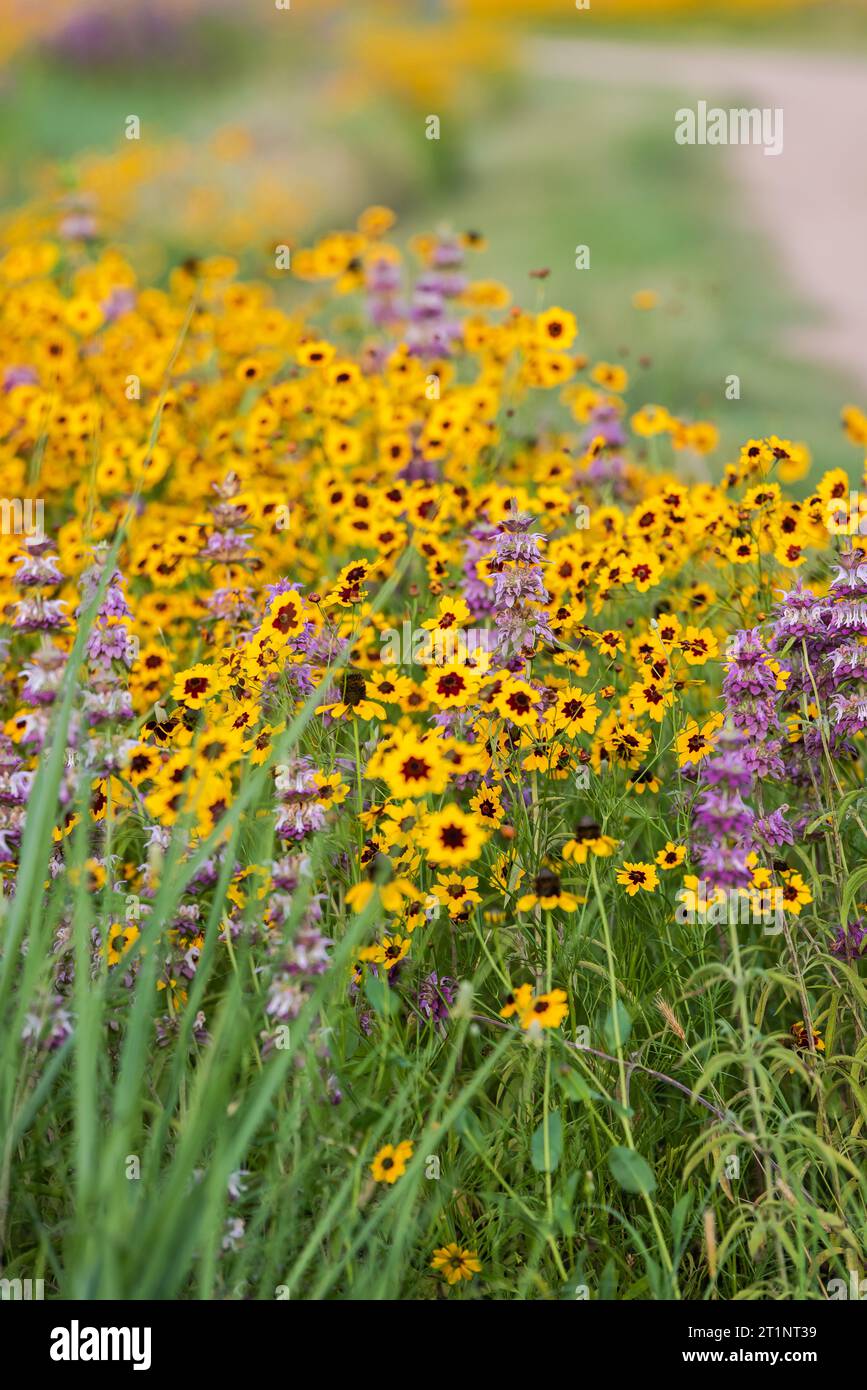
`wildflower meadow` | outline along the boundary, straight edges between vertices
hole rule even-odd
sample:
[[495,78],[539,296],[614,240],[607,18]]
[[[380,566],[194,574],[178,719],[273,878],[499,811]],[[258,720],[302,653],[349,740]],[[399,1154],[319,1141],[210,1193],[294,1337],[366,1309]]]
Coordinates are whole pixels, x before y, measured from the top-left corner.
[[[5,1288],[38,1282],[48,1300],[834,1302],[863,1277],[865,1230],[867,564],[866,415],[852,397],[828,401],[828,425],[850,465],[830,467],[779,418],[729,449],[716,421],[737,419],[739,378],[719,382],[716,403],[645,399],[637,357],[588,352],[579,263],[569,299],[549,293],[547,268],[531,262],[509,283],[487,270],[499,228],[439,220],[410,233],[393,207],[369,200],[338,225],[267,245],[253,274],[240,254],[188,255],[146,275],[131,227],[69,184],[59,197],[32,190],[6,212],[0,272],[0,874],[0,1270]],[[663,314],[659,292],[638,280],[615,312],[626,342]],[[118,159],[100,172],[105,189],[146,176]]]

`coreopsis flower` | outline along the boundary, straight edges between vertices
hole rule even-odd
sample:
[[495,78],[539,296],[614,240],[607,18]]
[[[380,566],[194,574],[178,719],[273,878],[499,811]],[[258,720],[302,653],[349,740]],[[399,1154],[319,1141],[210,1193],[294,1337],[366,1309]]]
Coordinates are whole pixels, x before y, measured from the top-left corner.
[[361,603],[367,598],[368,592],[366,586],[369,579],[374,576],[379,567],[377,563],[360,558],[343,567],[339,573],[333,587],[324,600],[325,605],[336,605],[347,608],[353,607]]
[[584,819],[576,825],[572,835],[565,843],[561,851],[564,861],[584,864],[590,854],[600,857],[608,857],[613,854],[617,846],[617,840],[613,837],[603,834],[600,826],[592,820]]
[[509,993],[499,1014],[501,1018],[507,1019],[516,1014],[522,1014],[529,1006],[533,997],[533,987],[529,984],[524,984]]
[[723,548],[724,555],[732,563],[738,565],[752,565],[758,560],[759,552],[757,541],[750,535],[744,535],[738,531]]
[[276,593],[271,601],[256,635],[262,640],[270,640],[278,649],[300,634],[304,628],[306,619],[303,602],[297,592],[293,590]]
[[696,875],[686,874],[683,879],[682,886],[678,894],[679,899],[690,915],[704,916],[711,905],[724,903],[726,899],[724,888],[711,886],[704,880],[700,880]]
[[122,924],[114,923],[109,928],[105,951],[109,965],[116,965],[131,949],[140,936],[139,928],[134,924]]
[[461,1248],[459,1244],[453,1242],[448,1245],[434,1250],[431,1267],[441,1273],[450,1286],[458,1284],[462,1279],[468,1281],[482,1270],[476,1251],[465,1248]]
[[546,911],[557,909],[568,912],[576,911],[579,904],[579,898],[563,889],[560,878],[553,869],[542,867],[533,880],[533,888],[531,892],[523,895],[518,899],[517,908],[519,912],[532,911],[536,906]]
[[407,677],[396,674],[392,669],[386,671],[375,671],[367,673],[367,691],[369,698],[385,705],[402,706],[407,697],[413,690],[413,682]]
[[634,771],[638,770],[651,745],[651,736],[639,729],[630,721],[611,713],[602,719],[595,736],[592,758],[594,769],[599,770],[605,762],[626,767]]
[[223,675],[214,667],[206,663],[198,663],[176,674],[172,689],[172,696],[190,710],[199,710],[208,701],[223,693],[227,688],[228,683]]
[[633,898],[639,891],[653,892],[658,885],[659,880],[656,869],[653,864],[648,863],[624,861],[616,876],[616,881],[625,888],[628,895]]
[[502,800],[502,789],[499,784],[487,785],[483,782],[470,800],[470,807],[488,829],[495,829],[500,827],[505,819],[506,813]]
[[388,972],[401,962],[409,952],[411,945],[411,939],[397,934],[393,936],[384,936],[381,942],[361,949],[358,954],[359,960],[366,964],[382,965]]
[[618,630],[609,628],[599,633],[593,632],[589,634],[591,641],[604,656],[615,659],[620,651],[625,651],[626,645],[623,634]]
[[665,407],[653,404],[647,404],[634,414],[631,419],[632,428],[639,437],[650,437],[670,431],[674,426],[674,419]]
[[430,669],[422,687],[425,694],[438,710],[463,709],[472,703],[478,691],[480,679],[476,673],[461,662],[453,661]]
[[699,628],[691,624],[677,637],[677,645],[689,666],[700,665],[717,657],[719,650],[719,645],[716,637],[709,627]]
[[382,854],[376,854],[368,865],[367,876],[346,890],[346,904],[360,915],[374,898],[382,911],[389,914],[397,914],[404,910],[406,903],[423,901],[423,895],[409,879],[394,873],[393,866],[388,857]]
[[[848,502],[849,474],[835,467],[798,501],[782,490],[810,464],[804,449],[774,437],[751,441],[713,484],[653,472],[644,454],[713,448],[715,429],[649,405],[631,415],[615,396],[629,385],[624,367],[576,356],[574,318],[561,308],[489,318],[509,304],[505,288],[464,274],[471,234],[418,238],[421,271],[413,280],[384,236],[393,217],[383,208],[293,254],[293,270],[323,298],[362,291],[376,333],[355,352],[337,312],[325,337],[315,315],[278,308],[266,285],[243,285],[229,257],[207,257],[171,271],[158,291],[139,286],[120,254],[94,240],[106,219],[78,194],[61,202],[59,241],[38,211],[33,242],[22,223],[0,265],[0,397],[8,490],[43,493],[52,539],[0,537],[0,584],[9,633],[0,642],[6,697],[0,733],[0,893],[13,895],[23,826],[61,692],[75,686],[56,825],[48,827],[47,889],[58,913],[47,988],[29,1005],[22,1036],[32,1051],[58,1050],[71,1035],[76,951],[63,885],[114,901],[89,943],[94,974],[108,967],[117,1008],[106,1043],[114,1059],[146,923],[176,850],[179,897],[158,940],[156,1048],[208,1045],[204,1014],[185,1014],[220,892],[215,1007],[240,942],[264,1016],[261,1057],[290,1033],[305,1057],[303,1083],[319,1065],[322,1101],[339,1102],[341,1082],[326,1052],[331,1029],[374,1035],[378,1022],[358,996],[364,980],[398,984],[411,1021],[401,1045],[435,1053],[451,1016],[464,1017],[485,940],[505,972],[526,978],[529,913],[577,911],[556,854],[579,871],[624,851],[637,857],[611,871],[636,904],[690,864],[677,903],[704,920],[806,918],[845,991],[867,948],[862,904],[854,922],[828,921],[825,897],[858,853],[860,764],[867,735],[867,544],[861,536],[822,577],[811,556]],[[371,921],[346,995],[299,1038],[346,915]],[[515,987],[499,1012],[515,1031],[564,1027],[569,999],[536,981]],[[476,1252],[457,1243],[435,1250],[433,1266],[458,1285],[479,1269]],[[108,581],[78,671],[69,669],[74,629],[101,579]],[[374,1156],[375,1180],[396,1182],[411,1161],[408,1141]],[[290,725],[299,741],[271,779],[257,775]],[[512,390],[549,390],[543,418],[527,400],[513,425]],[[132,343],[143,401],[134,405],[121,390]],[[731,640],[721,702],[716,661],[735,612],[742,630]],[[786,868],[780,854],[804,844],[816,873]],[[851,439],[867,443],[864,412],[846,409]],[[170,350],[194,293],[196,306],[177,359]],[[551,933],[555,969],[569,964],[570,944]],[[120,537],[116,574],[103,574],[110,537]],[[84,868],[72,863],[78,836],[90,838]],[[242,795],[237,839],[224,825]],[[135,737],[111,727],[136,712]],[[299,717],[316,690],[320,718]],[[224,1232],[229,1253],[244,1237],[240,1227]],[[554,396],[560,395],[572,421],[559,425]],[[673,813],[656,795],[674,789]]]
[[376,701],[367,698],[367,683],[361,672],[349,672],[344,675],[341,686],[341,698],[329,703],[317,707],[316,713],[328,715],[334,720],[344,719],[377,720],[386,721],[386,712],[383,706]]
[[317,799],[324,809],[329,809],[343,803],[348,795],[349,787],[343,780],[340,771],[327,776],[317,771],[315,778],[318,790]]
[[797,1051],[807,1053],[812,1051],[821,1052],[825,1051],[825,1044],[819,1031],[814,1028],[811,1034],[804,1023],[800,1021],[792,1025],[790,1030],[791,1046]]
[[524,679],[510,678],[504,682],[494,701],[496,709],[502,718],[521,728],[538,723],[541,711],[539,692]]
[[407,1165],[412,1156],[414,1146],[412,1141],[401,1141],[396,1146],[388,1144],[379,1149],[370,1166],[370,1170],[376,1182],[385,1182],[392,1185],[405,1173]]
[[488,837],[488,833],[477,820],[455,805],[429,815],[425,819],[421,840],[422,845],[432,862],[443,867],[459,869],[477,860]]
[[627,779],[627,790],[637,792],[640,797],[647,791],[656,792],[660,790],[659,774],[655,773],[651,767],[636,767],[635,771],[631,771]]
[[536,335],[539,342],[546,347],[568,350],[571,346],[578,331],[576,320],[571,312],[555,307],[538,314],[536,320]]
[[674,704],[675,694],[666,678],[659,679],[651,674],[631,684],[628,697],[629,707],[636,716],[646,714],[657,723],[661,722],[667,710]]
[[669,839],[664,848],[657,853],[655,861],[659,868],[664,871],[671,870],[681,865],[686,855],[686,847],[682,845],[677,845]]
[[677,644],[679,648],[682,628],[681,622],[676,615],[670,612],[665,612],[651,622],[651,628],[666,653],[670,653]]
[[443,596],[439,601],[437,615],[421,624],[424,629],[437,633],[453,632],[459,631],[470,618],[470,608],[462,597]]
[[557,732],[566,732],[572,737],[579,732],[593,733],[600,716],[600,712],[596,705],[596,698],[594,694],[586,694],[578,687],[570,686],[557,692],[556,704],[546,713],[546,718]]
[[370,776],[375,771],[385,782],[392,797],[398,799],[419,797],[429,793],[440,794],[447,787],[450,777],[450,768],[444,757],[445,750],[441,742],[431,736],[424,737],[413,729],[398,735],[392,747],[383,754],[378,764],[368,769]]
[[658,556],[648,548],[639,548],[627,560],[625,566],[625,581],[633,585],[638,593],[643,593],[658,583],[663,572],[663,565]]
[[555,989],[547,993],[532,997],[520,1013],[521,1028],[527,1030],[535,1026],[543,1029],[559,1027],[568,1014],[568,1001],[566,992],[561,989]]
[[810,904],[814,900],[810,889],[799,872],[794,870],[789,870],[782,873],[783,884],[782,889],[782,904],[785,910],[799,916],[803,906]]
[[432,887],[432,893],[447,909],[451,918],[466,920],[473,905],[481,903],[482,899],[477,890],[479,881],[477,876],[473,875],[462,876],[456,873],[445,874],[440,873]]

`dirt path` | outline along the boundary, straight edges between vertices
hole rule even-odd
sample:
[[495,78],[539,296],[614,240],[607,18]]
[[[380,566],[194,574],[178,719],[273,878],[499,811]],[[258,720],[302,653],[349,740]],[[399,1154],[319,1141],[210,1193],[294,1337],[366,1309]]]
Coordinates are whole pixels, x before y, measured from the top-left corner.
[[674,111],[704,98],[710,107],[753,106],[783,108],[784,147],[780,156],[766,156],[759,147],[707,148],[707,158],[720,157],[746,192],[738,215],[751,217],[778,248],[781,265],[802,298],[817,311],[816,322],[786,346],[842,370],[867,390],[867,61],[826,55],[786,54],[749,50],[539,39],[529,45],[529,60],[534,74],[593,81],[614,87],[652,85],[672,93],[671,136],[674,140]]

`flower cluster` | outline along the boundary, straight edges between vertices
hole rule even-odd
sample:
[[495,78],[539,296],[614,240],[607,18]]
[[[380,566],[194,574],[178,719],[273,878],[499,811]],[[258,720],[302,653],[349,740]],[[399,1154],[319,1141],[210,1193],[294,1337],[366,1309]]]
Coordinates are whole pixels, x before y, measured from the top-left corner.
[[[387,239],[391,214],[370,208],[357,225],[301,252],[299,281],[316,280],[316,301],[289,311],[269,287],[240,281],[233,261],[218,256],[179,270],[162,289],[139,285],[132,267],[102,243],[33,235],[0,260],[0,337],[7,370],[0,395],[0,467],[5,492],[45,499],[45,532],[0,537],[4,725],[0,734],[0,876],[10,899],[38,762],[62,738],[67,756],[51,829],[48,886],[86,882],[92,971],[107,973],[115,1032],[147,962],[161,996],[154,1045],[210,1047],[205,1009],[191,999],[204,956],[217,961],[208,989],[233,976],[243,946],[261,1020],[261,1064],[300,1030],[312,1049],[323,1096],[342,1096],[341,1056],[374,1045],[401,1018],[407,1047],[445,1047],[468,1012],[470,981],[481,978],[476,1008],[531,1050],[574,1030],[572,943],[590,930],[600,903],[613,899],[651,950],[672,926],[678,891],[768,893],[795,920],[844,872],[845,834],[829,834],[835,800],[858,788],[867,710],[867,558],[860,547],[839,554],[829,581],[825,497],[835,478],[797,501],[784,490],[810,467],[804,446],[776,437],[751,441],[710,480],[684,482],[680,456],[715,455],[715,427],[632,400],[628,369],[577,353],[578,322],[568,309],[512,310],[506,287],[474,277],[469,262],[481,239],[448,231],[415,239],[415,266]],[[24,1021],[28,1044],[56,1051],[75,1030],[72,893],[59,899],[44,1010]],[[862,958],[865,931],[836,905],[830,950],[840,971]],[[432,636],[432,660],[384,660],[385,634],[405,627]],[[374,1181],[392,1185],[410,1169],[413,1140],[382,1146],[370,1166]],[[450,1284],[480,1272],[475,1252],[451,1241],[433,1259]],[[515,405],[544,402],[546,427],[526,436],[513,423]],[[324,976],[333,977],[346,1012],[339,1025],[318,1006]],[[821,863],[811,887],[792,851],[814,844]],[[326,330],[330,297],[357,334]],[[677,948],[688,956],[699,934],[682,931]],[[658,467],[647,468],[641,450],[653,438]],[[140,389],[128,396],[116,385],[133,373]]]

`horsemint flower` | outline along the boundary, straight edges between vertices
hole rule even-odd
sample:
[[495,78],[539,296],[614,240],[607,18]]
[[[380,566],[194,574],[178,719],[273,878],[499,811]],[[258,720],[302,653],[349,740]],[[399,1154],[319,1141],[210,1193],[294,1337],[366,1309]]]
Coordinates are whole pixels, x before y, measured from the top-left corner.
[[509,517],[503,521],[495,537],[494,610],[498,633],[496,654],[503,657],[516,656],[532,656],[538,641],[555,642],[544,608],[551,598],[542,580],[542,560],[538,543],[545,539],[543,533],[530,531],[534,521],[532,514],[520,514],[513,499]]

